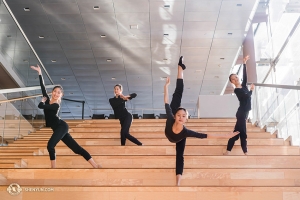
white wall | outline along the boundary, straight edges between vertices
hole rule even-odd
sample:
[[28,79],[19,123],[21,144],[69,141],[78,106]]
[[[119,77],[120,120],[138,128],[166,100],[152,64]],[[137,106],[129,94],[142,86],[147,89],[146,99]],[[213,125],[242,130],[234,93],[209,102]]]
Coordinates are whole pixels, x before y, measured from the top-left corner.
[[198,99],[198,118],[235,118],[235,115],[237,110],[239,106],[239,102],[236,96],[234,95],[205,95],[200,95]]

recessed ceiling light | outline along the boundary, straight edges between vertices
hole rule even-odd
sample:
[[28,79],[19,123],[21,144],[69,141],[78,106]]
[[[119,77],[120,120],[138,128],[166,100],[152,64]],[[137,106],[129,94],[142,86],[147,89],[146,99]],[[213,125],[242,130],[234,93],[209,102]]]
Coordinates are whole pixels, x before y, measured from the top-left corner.
[[51,60],[51,62],[56,63],[54,62],[58,62],[55,60]]
[[110,79],[114,80],[117,78],[113,77]]
[[138,25],[130,25],[130,29],[138,29]]
[[28,62],[28,60],[26,59],[24,59],[23,62]]
[[165,33],[166,34],[162,34],[165,36],[169,36],[169,34]]
[[105,35],[100,35],[101,38],[105,38],[107,36]]
[[228,33],[228,35],[232,35],[234,33]]
[[164,5],[165,8],[170,8],[170,5]]
[[61,80],[66,80],[66,78],[61,78]]
[[105,60],[108,62],[109,62],[113,61],[110,59]]
[[166,61],[169,59],[165,58],[162,60]]
[[7,35],[7,37],[11,37],[11,35]]
[[72,92],[68,93],[72,95],[74,93]]
[[93,9],[95,10],[99,10],[101,8],[98,6],[94,6]]
[[31,10],[27,7],[23,9],[25,10],[23,11],[29,12]]
[[236,4],[236,6],[242,6],[242,4]]
[[44,39],[45,37],[42,35],[39,36],[40,39]]
[[221,58],[219,59],[224,60],[226,58]]

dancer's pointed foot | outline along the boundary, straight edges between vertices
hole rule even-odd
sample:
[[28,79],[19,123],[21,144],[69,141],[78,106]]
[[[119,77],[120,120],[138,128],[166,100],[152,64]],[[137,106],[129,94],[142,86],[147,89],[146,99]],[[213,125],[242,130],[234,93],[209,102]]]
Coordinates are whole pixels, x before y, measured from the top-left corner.
[[243,153],[246,155],[248,155],[248,152]]
[[176,185],[179,186],[180,186],[180,183],[182,175],[181,174],[177,174],[176,177]]
[[225,151],[227,152],[223,153],[223,155],[230,155],[230,151]]
[[184,71],[186,68],[186,66],[182,63],[183,61],[183,56],[181,56],[179,60],[178,66],[179,65]]

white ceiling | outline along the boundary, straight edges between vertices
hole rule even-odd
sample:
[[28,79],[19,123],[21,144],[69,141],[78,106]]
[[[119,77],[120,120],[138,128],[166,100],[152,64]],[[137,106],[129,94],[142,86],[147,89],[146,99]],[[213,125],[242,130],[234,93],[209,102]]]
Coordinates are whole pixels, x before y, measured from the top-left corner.
[[[7,3],[54,82],[63,86],[65,90],[65,98],[86,101],[85,112],[87,116],[97,113],[112,113],[111,110],[104,111],[96,109],[111,108],[107,100],[113,96],[113,86],[118,83],[124,85],[124,94],[136,92],[139,96],[128,104],[128,108],[163,108],[163,89],[164,81],[161,77],[171,76],[170,92],[174,90],[179,55],[184,55],[187,69],[184,73],[185,77],[185,88],[182,106],[189,108],[195,108],[198,95],[220,95],[227,83],[228,76],[237,56],[239,48],[242,44],[246,33],[247,23],[251,21],[259,0],[170,0],[166,1],[158,0],[6,0]],[[1,26],[0,37],[7,40],[6,35],[11,32],[12,38],[19,41],[14,45],[6,45],[7,53],[13,55],[16,65],[22,68],[23,60],[27,58],[31,64],[36,64],[37,60],[34,56],[20,33],[14,35],[15,27],[14,23],[2,6],[0,14],[1,20]],[[62,116],[81,116],[81,104],[64,101],[63,111],[72,113],[62,113]],[[36,74],[29,70],[29,84],[37,86]],[[138,29],[130,29],[130,25],[138,25]],[[100,10],[94,10],[93,6],[99,6]],[[25,12],[23,8],[30,8],[30,12]],[[165,4],[171,7],[164,8]],[[40,39],[41,34],[45,39]],[[56,60],[55,64],[50,60]],[[111,58],[111,62],[106,61]],[[160,113],[165,111],[156,111]]]

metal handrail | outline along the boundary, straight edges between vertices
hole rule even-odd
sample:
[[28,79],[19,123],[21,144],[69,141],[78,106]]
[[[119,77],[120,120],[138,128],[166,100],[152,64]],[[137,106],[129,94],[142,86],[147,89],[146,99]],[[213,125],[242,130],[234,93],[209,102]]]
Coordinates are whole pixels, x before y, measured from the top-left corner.
[[[3,103],[7,103],[17,101],[28,99],[35,98],[36,97],[43,96],[43,94],[38,94],[40,95],[34,95],[17,98],[14,98],[6,100],[0,100],[0,104]],[[49,96],[51,93],[48,93]]]
[[[253,83],[256,87],[257,86],[266,87],[276,88],[287,89],[300,90],[300,86],[289,85],[285,85],[271,84],[254,83]],[[252,83],[247,83],[247,85],[251,85]]]
[[[33,87],[17,88],[6,89],[2,89],[0,90],[0,94],[12,93],[17,92],[22,92],[34,90],[39,90],[42,88],[39,86],[33,86]],[[46,86],[44,87],[46,88],[52,88],[56,85],[48,85]]]

